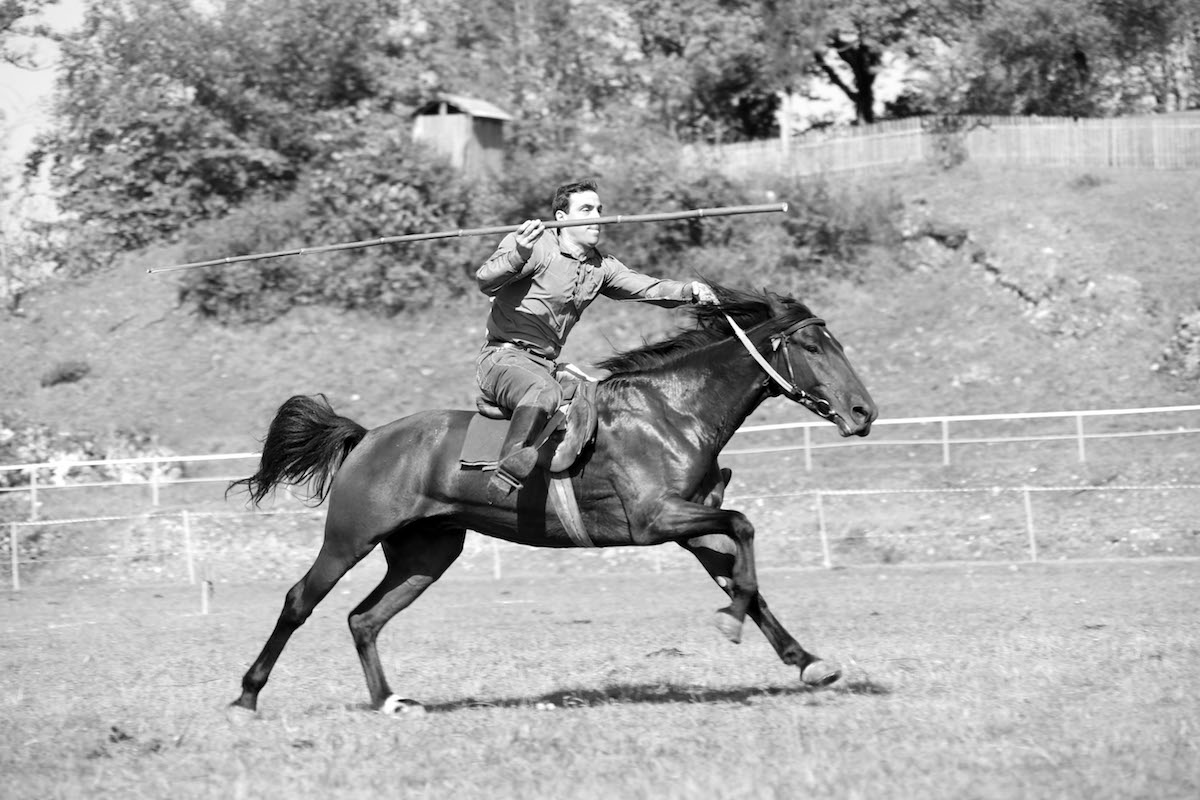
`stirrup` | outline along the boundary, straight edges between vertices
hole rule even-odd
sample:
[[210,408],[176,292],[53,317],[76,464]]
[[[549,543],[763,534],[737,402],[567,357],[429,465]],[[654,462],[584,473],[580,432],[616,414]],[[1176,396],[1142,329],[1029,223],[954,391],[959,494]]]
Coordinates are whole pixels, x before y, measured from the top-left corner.
[[487,491],[489,504],[494,504],[504,501],[513,491],[519,491],[523,485],[521,481],[498,468],[489,480]]
[[488,490],[489,502],[494,504],[506,498],[514,491],[519,491],[523,486],[523,482],[537,466],[538,448],[528,445],[516,449],[502,459],[498,465],[489,482]]

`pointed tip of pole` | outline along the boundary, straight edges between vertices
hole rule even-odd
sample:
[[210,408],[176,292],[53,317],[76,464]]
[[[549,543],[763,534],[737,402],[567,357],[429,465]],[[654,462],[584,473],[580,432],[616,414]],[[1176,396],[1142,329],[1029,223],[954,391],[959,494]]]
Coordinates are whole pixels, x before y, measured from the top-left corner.
[[787,202],[784,202],[780,204],[780,211],[784,213],[788,212],[788,207],[789,207]]

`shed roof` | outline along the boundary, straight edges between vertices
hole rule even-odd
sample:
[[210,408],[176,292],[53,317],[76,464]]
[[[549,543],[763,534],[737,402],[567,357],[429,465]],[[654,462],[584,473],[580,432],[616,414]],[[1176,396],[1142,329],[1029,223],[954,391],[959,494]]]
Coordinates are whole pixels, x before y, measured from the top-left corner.
[[450,94],[441,94],[432,100],[418,107],[413,115],[426,115],[438,113],[439,106],[443,103],[460,113],[465,113],[475,117],[503,120],[513,120],[512,116],[495,105],[487,101],[462,95]]

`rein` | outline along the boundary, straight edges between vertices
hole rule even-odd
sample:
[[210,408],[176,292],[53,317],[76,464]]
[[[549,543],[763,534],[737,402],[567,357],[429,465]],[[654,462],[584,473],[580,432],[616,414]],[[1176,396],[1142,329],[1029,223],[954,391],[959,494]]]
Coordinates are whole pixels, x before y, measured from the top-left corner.
[[[830,406],[828,402],[812,395],[797,383],[790,354],[789,343],[790,337],[799,330],[812,325],[825,325],[825,320],[815,317],[802,320],[772,337],[772,349],[777,351],[782,347],[789,378],[785,379],[757,350],[745,332],[728,314],[724,314],[725,318],[736,336],[751,356],[771,380],[778,384],[784,395],[803,405],[817,415],[828,418],[830,414]],[[816,386],[816,378],[805,360],[805,366],[811,381],[810,386]]]

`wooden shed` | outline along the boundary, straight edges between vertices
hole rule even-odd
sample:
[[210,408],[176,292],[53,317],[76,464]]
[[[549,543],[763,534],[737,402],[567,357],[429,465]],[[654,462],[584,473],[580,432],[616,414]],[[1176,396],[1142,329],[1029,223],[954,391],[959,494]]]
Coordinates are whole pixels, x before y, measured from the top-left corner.
[[491,102],[459,95],[444,94],[414,110],[413,139],[426,143],[447,156],[455,167],[472,177],[481,177],[498,172],[502,165],[504,123],[513,118]]

